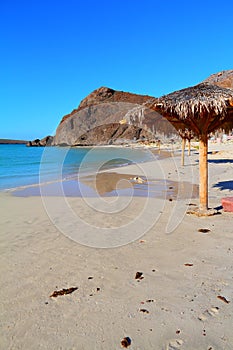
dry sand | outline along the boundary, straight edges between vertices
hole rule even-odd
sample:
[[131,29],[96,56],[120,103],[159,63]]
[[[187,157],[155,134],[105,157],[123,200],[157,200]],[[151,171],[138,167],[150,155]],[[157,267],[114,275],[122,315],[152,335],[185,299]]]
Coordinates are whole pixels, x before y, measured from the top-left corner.
[[[187,182],[190,186],[173,191],[174,198],[150,198],[150,207],[163,205],[156,220],[152,220],[153,226],[141,237],[126,245],[107,249],[89,247],[75,242],[60,232],[59,228],[63,221],[70,220],[62,208],[63,202],[53,198],[49,204],[38,196],[26,197],[16,197],[4,193],[0,194],[1,210],[1,332],[0,349],[48,349],[52,350],[65,349],[89,350],[98,349],[121,349],[121,339],[129,336],[132,342],[128,349],[137,350],[147,349],[162,350],[182,349],[187,350],[233,350],[233,239],[233,214],[224,212],[220,208],[219,215],[201,218],[184,214],[190,204],[198,204],[198,198],[190,198],[191,183],[198,184],[198,154],[194,150],[190,158],[186,157],[186,165],[181,168],[179,157],[162,159],[160,163],[164,177],[175,182]],[[94,227],[103,228],[121,227],[126,222],[137,221],[145,204],[145,195],[132,197],[130,203],[123,201],[124,209],[111,214],[99,213],[80,197],[67,198],[67,203],[75,215],[80,217]],[[220,207],[222,197],[233,195],[232,180],[233,174],[232,145],[210,145],[210,150],[224,152],[224,160],[216,153],[210,155],[210,207]],[[158,162],[149,162],[140,167],[133,165],[115,170],[120,174],[128,174],[143,177],[146,172],[152,182],[159,175],[155,170]],[[49,297],[53,291],[72,287],[78,287],[72,294],[55,297]],[[51,222],[44,205],[52,204],[54,209],[56,226]],[[146,230],[149,218],[145,213],[142,218],[142,226]],[[107,207],[111,207],[114,197],[106,197],[104,201]],[[78,231],[80,227],[71,222],[65,228]],[[135,279],[136,272],[142,272],[144,278]],[[198,229],[209,229],[207,233],[199,232]],[[79,239],[85,237],[85,232],[80,232]],[[96,198],[92,198],[91,204],[95,204]],[[140,183],[136,189],[140,192]]]

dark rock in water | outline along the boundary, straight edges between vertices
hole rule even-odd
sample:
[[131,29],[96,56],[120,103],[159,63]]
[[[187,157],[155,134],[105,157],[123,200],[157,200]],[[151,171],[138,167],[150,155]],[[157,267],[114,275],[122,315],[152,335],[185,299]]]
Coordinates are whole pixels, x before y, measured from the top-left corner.
[[52,145],[53,137],[54,136],[46,136],[46,137],[40,140],[41,139],[36,139],[32,141],[29,141],[26,145],[29,147],[41,147],[50,146]]
[[39,147],[40,146],[39,141],[40,143],[40,139],[36,139],[32,141],[29,141],[26,145],[29,147]]
[[51,146],[53,140],[53,136],[46,136],[46,137],[40,140],[40,146]]

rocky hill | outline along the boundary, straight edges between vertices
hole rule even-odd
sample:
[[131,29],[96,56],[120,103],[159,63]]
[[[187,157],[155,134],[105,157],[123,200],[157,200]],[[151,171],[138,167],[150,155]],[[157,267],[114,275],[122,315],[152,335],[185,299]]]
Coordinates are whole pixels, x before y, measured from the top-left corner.
[[205,80],[204,81],[204,82],[208,82],[212,84],[220,86],[225,88],[229,88],[233,89],[233,70],[226,70],[224,71],[223,71],[213,74]]
[[107,87],[101,87],[97,89],[96,89],[81,101],[77,109],[74,109],[71,113],[66,115],[62,118],[61,123],[81,110],[88,107],[95,105],[99,105],[99,104],[108,102],[109,103],[118,103],[120,102],[136,104],[141,104],[153,98],[147,95],[140,95],[122,91],[117,91]]
[[[35,140],[27,145],[30,146],[59,145],[71,145],[69,146],[82,145],[117,144],[145,138],[149,139],[160,138],[164,135],[172,138],[177,133],[173,126],[164,118],[157,113],[145,107],[145,104],[149,101],[157,101],[154,97],[115,90],[107,87],[102,87],[95,90],[82,100],[78,107],[69,114],[65,115],[58,126],[54,138],[50,137],[42,140]],[[227,70],[212,75],[203,81],[224,87],[233,88],[233,70]]]
[[128,92],[118,91],[105,87],[102,87],[94,91],[83,100],[81,102],[78,108],[74,110],[68,115],[64,116],[57,129],[53,142],[54,145],[76,145],[111,144],[119,144],[119,138],[122,142],[127,142],[144,138],[154,139],[157,134],[158,138],[162,133],[170,136],[176,134],[174,127],[164,118],[157,113],[142,105],[148,101],[157,99],[149,96],[133,94]]

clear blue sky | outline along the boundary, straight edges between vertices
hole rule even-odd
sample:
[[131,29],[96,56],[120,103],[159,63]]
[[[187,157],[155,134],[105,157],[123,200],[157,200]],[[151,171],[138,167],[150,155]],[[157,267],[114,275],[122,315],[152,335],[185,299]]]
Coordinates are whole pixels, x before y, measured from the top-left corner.
[[24,0],[0,0],[0,105],[1,121],[0,138],[9,138],[28,139],[41,138],[48,134],[53,134],[62,116],[72,111],[87,94],[101,86],[107,86],[115,89],[159,96],[198,83],[213,73],[233,68],[233,0],[212,1],[198,0],[194,1],[120,0],[116,1],[72,0],[42,0],[38,1]]

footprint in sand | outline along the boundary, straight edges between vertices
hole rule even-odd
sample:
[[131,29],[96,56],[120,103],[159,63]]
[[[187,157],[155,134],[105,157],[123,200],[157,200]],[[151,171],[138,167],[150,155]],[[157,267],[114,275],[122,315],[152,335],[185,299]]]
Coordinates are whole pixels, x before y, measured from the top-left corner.
[[211,308],[207,310],[206,309],[206,313],[210,315],[211,316],[216,316],[219,312],[219,308],[217,307],[213,307]]
[[219,312],[219,308],[217,307],[213,307],[209,309],[207,309],[202,315],[201,313],[198,317],[199,320],[204,322],[205,321],[207,320],[209,316],[213,316],[211,317],[217,316]]
[[166,350],[176,350],[181,349],[181,348],[183,344],[183,340],[179,339],[174,339],[170,340],[166,347]]

